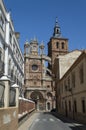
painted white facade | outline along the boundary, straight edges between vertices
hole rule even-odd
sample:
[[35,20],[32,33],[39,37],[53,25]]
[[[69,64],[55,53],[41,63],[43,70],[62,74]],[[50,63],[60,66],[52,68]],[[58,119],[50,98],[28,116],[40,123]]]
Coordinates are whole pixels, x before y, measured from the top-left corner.
[[7,11],[3,2],[3,0],[0,0],[0,68],[2,67],[3,69],[3,71],[1,71],[2,69],[0,69],[0,74],[2,76],[4,75],[8,77],[12,82],[10,83],[15,84],[15,83],[21,87],[19,88],[22,88],[24,81],[24,60],[23,55],[20,48],[19,43],[19,38],[18,40],[19,36],[18,38],[19,33],[16,33],[14,29],[14,26],[11,19],[10,12]]

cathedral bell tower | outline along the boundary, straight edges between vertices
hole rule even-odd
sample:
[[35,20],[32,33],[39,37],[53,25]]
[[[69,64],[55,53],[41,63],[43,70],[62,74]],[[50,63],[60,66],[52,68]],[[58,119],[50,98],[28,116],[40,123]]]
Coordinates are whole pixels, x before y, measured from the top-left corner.
[[60,56],[58,55],[63,55],[67,53],[68,53],[68,39],[63,37],[62,36],[61,32],[60,27],[58,24],[57,17],[56,19],[54,28],[54,32],[52,37],[51,37],[49,42],[48,43],[48,55],[51,59],[51,65],[49,65],[49,67],[52,71],[53,73],[54,64],[56,57]]

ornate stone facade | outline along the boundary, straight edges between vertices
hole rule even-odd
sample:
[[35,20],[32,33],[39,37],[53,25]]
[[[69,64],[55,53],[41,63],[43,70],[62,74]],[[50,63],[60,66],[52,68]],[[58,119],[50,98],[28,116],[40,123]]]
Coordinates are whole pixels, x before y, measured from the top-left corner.
[[51,84],[52,78],[49,74],[52,72],[47,68],[46,69],[45,63],[47,60],[50,64],[51,60],[48,56],[47,57],[44,53],[44,44],[39,45],[37,40],[35,39],[31,41],[29,42],[31,43],[27,42],[24,45],[24,66],[25,78],[24,83],[25,81],[25,96],[26,98],[34,100],[36,103],[38,111],[39,110],[50,110],[54,107],[53,103],[54,95],[52,86]]

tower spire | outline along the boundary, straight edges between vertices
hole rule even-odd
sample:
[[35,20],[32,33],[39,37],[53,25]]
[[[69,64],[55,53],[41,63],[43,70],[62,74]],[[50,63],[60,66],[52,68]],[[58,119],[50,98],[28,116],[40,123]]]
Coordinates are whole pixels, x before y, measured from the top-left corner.
[[61,37],[61,35],[60,26],[59,28],[57,17],[56,18],[54,30],[53,37]]

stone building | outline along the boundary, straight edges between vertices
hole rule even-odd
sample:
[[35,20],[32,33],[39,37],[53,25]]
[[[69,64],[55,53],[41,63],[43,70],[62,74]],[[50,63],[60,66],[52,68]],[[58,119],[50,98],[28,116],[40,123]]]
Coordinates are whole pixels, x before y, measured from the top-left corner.
[[65,115],[66,116],[67,116],[82,122],[85,123],[86,123],[86,49],[85,51],[81,51],[81,55],[80,52],[78,56],[76,59],[66,72],[64,74],[57,82],[57,100],[58,112]]
[[35,101],[37,105],[37,109],[40,110],[51,110],[54,106],[55,101],[53,100],[54,95],[53,90],[51,83],[52,81],[51,72],[46,66],[46,61],[50,63],[51,65],[51,58],[45,55],[44,52],[44,44],[42,43],[39,45],[37,40],[35,39],[34,39],[29,42],[31,43],[27,42],[24,45],[24,70],[25,76],[24,74],[25,91],[25,97],[29,99],[31,99]]

